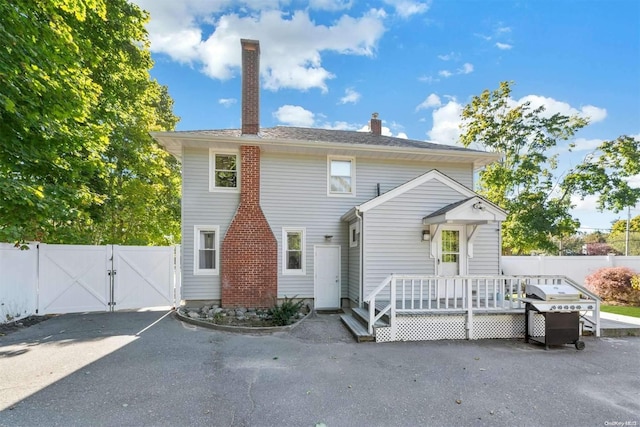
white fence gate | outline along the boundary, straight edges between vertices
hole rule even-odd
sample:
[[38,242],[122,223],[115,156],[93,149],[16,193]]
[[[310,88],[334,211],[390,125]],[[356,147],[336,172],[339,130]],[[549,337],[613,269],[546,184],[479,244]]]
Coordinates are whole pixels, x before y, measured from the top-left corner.
[[[155,307],[174,307],[180,304],[180,257],[179,246],[168,247],[121,246],[117,245],[95,246],[37,244],[27,251],[21,251],[5,245],[0,246],[1,284],[9,290],[0,304],[0,312],[6,311],[0,322],[33,314],[53,314],[98,311],[109,311]],[[24,299],[31,303],[22,303]]]

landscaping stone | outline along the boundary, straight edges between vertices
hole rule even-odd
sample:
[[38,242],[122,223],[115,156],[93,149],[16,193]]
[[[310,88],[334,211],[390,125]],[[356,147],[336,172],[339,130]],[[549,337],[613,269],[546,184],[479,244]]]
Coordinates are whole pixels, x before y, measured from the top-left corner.
[[[206,305],[200,308],[194,307],[182,307],[177,310],[183,316],[198,319],[217,324],[224,325],[244,327],[269,327],[274,326],[272,322],[272,317],[267,309],[249,308],[240,307],[227,309],[214,305]],[[305,317],[309,312],[309,306],[304,306],[288,320],[290,324],[294,323]]]

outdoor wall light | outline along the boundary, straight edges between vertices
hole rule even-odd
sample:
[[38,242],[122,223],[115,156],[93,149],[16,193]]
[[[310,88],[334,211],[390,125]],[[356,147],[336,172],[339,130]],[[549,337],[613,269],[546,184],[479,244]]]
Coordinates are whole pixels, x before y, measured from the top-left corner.
[[422,240],[425,241],[430,241],[430,230],[423,230],[422,233]]
[[333,237],[333,235],[325,235],[324,237],[326,241],[331,241],[331,240]]
[[481,211],[485,211],[486,209],[486,207],[481,203],[483,202],[479,201],[472,205],[473,208]]

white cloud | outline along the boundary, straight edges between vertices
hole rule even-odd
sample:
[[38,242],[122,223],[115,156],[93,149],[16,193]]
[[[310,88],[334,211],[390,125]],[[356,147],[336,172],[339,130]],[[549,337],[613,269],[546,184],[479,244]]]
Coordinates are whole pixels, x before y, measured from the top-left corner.
[[461,114],[463,109],[463,105],[459,104],[455,99],[451,99],[448,103],[433,111],[432,115],[433,121],[433,127],[427,134],[433,142],[452,145],[457,144],[461,131],[460,132]]
[[583,199],[578,195],[571,195],[571,202],[573,206],[572,210],[577,211],[593,211],[597,210],[597,202],[598,196],[592,195],[587,196]]
[[222,98],[218,100],[218,103],[222,105],[226,108],[230,107],[232,105],[237,103],[237,99],[233,98]]
[[313,9],[319,10],[336,11],[341,10],[350,9],[354,2],[350,0],[310,0],[309,3],[309,7]]
[[507,26],[500,26],[502,27],[498,27],[495,31],[496,34],[509,33],[511,32],[511,28]]
[[[312,20],[307,10],[299,10],[288,14],[273,8],[278,7],[277,0],[247,1],[239,8],[231,0],[216,2],[205,2],[197,0],[133,0],[151,13],[151,20],[147,27],[153,52],[166,54],[174,61],[201,68],[202,72],[212,78],[223,80],[231,78],[238,73],[241,62],[240,37],[261,40],[261,73],[265,88],[275,90],[286,88],[305,90],[316,88],[327,91],[327,81],[336,76],[323,67],[321,53],[326,52],[335,52],[339,54],[369,56],[374,55],[377,44],[385,31],[384,22],[387,13],[381,9],[370,9],[357,18],[344,14],[330,25],[319,25]],[[337,0],[331,1],[315,2],[316,7],[346,7],[350,2]],[[243,14],[228,12],[232,5]],[[204,24],[213,29],[211,33],[202,29]]]
[[473,65],[469,63],[464,63],[462,67],[461,68],[457,70],[457,74],[470,74],[474,69]]
[[273,113],[273,116],[280,122],[290,126],[307,127],[313,126],[314,122],[314,114],[300,106],[288,105],[282,105],[277,111]]
[[600,108],[590,105],[586,105],[581,108],[581,112],[583,117],[589,118],[590,122],[593,123],[601,121],[605,119],[607,115],[606,109]]
[[429,95],[428,95],[426,99],[420,104],[416,107],[415,111],[436,107],[442,106],[440,97],[434,93],[433,93]]
[[384,0],[385,3],[390,5],[394,7],[398,15],[404,18],[407,18],[413,15],[425,13],[429,10],[430,2],[421,1],[417,0]]
[[593,139],[577,138],[573,141],[575,145],[572,151],[590,151],[595,149],[604,141],[601,139]]
[[[544,116],[549,117],[557,113],[565,115],[579,115],[582,117],[589,118],[591,123],[599,122],[605,119],[607,115],[606,109],[600,108],[590,105],[585,106],[580,108],[580,110],[570,106],[568,103],[556,100],[552,98],[536,95],[529,95],[518,100],[516,104],[521,104],[528,101],[534,109],[544,104],[545,109]],[[516,101],[513,101],[514,105]]]
[[456,60],[460,58],[460,54],[454,52],[450,52],[450,53],[436,56],[441,60],[446,61],[452,60]]
[[498,42],[495,45],[498,49],[503,50],[508,50],[512,49],[513,46],[511,44]]
[[440,80],[431,76],[422,76],[418,78],[419,81],[424,82],[431,84],[437,82],[441,81]]
[[[432,114],[432,128],[427,134],[431,140],[438,143],[453,144],[457,142],[461,132],[460,128],[463,105],[459,104],[454,97],[445,96],[449,101],[445,104],[434,110]],[[546,108],[544,116],[549,117],[555,113],[559,113],[565,115],[571,115],[578,114],[584,116],[588,113],[592,114],[601,121],[606,115],[606,110],[596,107],[591,106],[583,107],[579,110],[564,102],[558,101],[552,98],[536,95],[529,95],[517,100],[509,99],[508,104],[510,108],[528,101],[534,109],[542,104]],[[590,150],[596,147],[603,140],[595,139],[578,138],[574,141],[575,145],[574,151]],[[426,108],[431,94],[425,101],[416,108],[416,110]],[[431,97],[431,103],[435,108],[436,98]],[[437,99],[441,102],[440,98]]]
[[355,91],[351,88],[347,88],[345,91],[345,96],[341,97],[339,103],[339,104],[343,104],[352,103],[354,104],[358,102],[361,97],[361,94]]
[[323,123],[320,127],[320,128],[333,130],[358,130],[360,126],[359,124],[355,124],[342,121],[337,121],[332,123],[328,122]]
[[[394,136],[393,133],[390,128],[386,126],[382,126],[381,131],[381,135],[400,138],[407,139],[407,135],[403,132],[399,132],[398,134]],[[370,132],[371,130],[369,124],[367,124],[356,130],[359,132]]]
[[469,74],[473,72],[474,68],[473,64],[469,63],[464,63],[462,67],[457,69],[455,73],[447,70],[442,70],[437,73],[442,77],[447,78],[448,78],[454,75],[460,75]]

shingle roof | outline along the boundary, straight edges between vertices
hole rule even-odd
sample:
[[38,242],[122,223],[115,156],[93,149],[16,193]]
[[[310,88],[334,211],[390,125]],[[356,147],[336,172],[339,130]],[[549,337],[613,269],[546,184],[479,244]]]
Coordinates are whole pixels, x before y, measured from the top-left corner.
[[450,211],[461,205],[476,196],[472,197],[466,198],[454,203],[447,205],[440,209],[426,216],[425,218],[429,218],[438,216]]
[[[342,130],[278,126],[270,128],[261,128],[259,138],[266,140],[288,140],[303,141],[323,143],[339,143],[378,146],[446,150],[469,152],[483,152],[461,147],[416,140],[406,139],[380,135],[375,135],[369,132],[365,132]],[[180,131],[175,134],[187,134],[208,135],[220,137],[241,137],[241,129],[223,129],[221,130]]]

